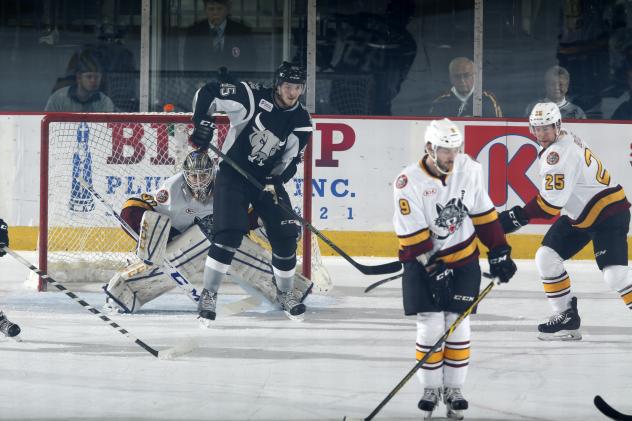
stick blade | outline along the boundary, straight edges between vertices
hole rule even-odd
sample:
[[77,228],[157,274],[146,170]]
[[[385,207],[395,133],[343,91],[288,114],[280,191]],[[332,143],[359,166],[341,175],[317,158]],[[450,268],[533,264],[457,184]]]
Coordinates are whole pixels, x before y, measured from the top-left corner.
[[619,412],[612,407],[600,396],[596,395],[594,398],[594,404],[600,412],[611,419],[619,421],[623,421],[632,420],[632,415],[627,415]]
[[397,261],[387,263],[378,265],[362,265],[358,263],[354,264],[357,269],[364,274],[371,275],[377,275],[394,273],[399,271],[403,268],[401,262]]
[[364,418],[360,418],[354,417],[344,416],[343,419],[343,421],[362,421],[366,420]]
[[184,341],[184,342],[166,350],[162,350],[158,352],[158,358],[162,360],[172,360],[186,354],[190,353],[197,346],[194,340],[190,339]]

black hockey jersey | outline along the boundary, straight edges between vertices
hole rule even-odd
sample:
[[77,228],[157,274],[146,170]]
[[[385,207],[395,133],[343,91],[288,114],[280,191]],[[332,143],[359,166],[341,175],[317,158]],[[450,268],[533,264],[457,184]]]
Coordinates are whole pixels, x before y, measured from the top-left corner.
[[[300,102],[288,109],[283,109],[277,106],[274,100],[274,89],[262,87],[250,82],[242,82],[236,85],[211,82],[203,87],[195,94],[193,107],[194,111],[193,120],[197,123],[202,120],[208,119],[216,112],[226,113],[230,121],[230,128],[221,148],[222,152],[231,158],[243,169],[261,181],[270,176],[279,176],[285,183],[296,173],[296,166],[300,161],[302,152],[306,146],[313,129],[310,115]],[[227,163],[220,163],[220,169]]]

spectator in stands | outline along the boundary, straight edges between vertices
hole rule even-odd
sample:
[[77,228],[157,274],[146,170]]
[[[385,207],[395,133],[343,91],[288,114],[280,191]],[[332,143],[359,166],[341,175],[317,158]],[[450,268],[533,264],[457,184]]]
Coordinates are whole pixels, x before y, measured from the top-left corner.
[[118,111],[133,112],[138,111],[139,103],[139,94],[137,85],[138,77],[134,55],[130,49],[124,45],[126,31],[124,27],[107,24],[103,24],[99,27],[97,44],[88,44],[82,45],[81,49],[74,53],[67,64],[66,75],[57,79],[53,92],[61,88],[75,83],[75,71],[79,58],[83,55],[88,54],[95,58],[102,65],[102,76],[100,90],[110,98]]
[[616,120],[632,120],[632,60],[628,59],[626,62],[626,69],[627,81],[629,89],[629,94],[630,98],[626,101],[620,104],[612,115],[611,119]]
[[530,103],[525,111],[525,117],[528,117],[536,103],[552,102],[556,104],[560,110],[562,119],[586,119],[586,115],[580,107],[570,102],[566,97],[570,83],[570,74],[565,68],[555,65],[548,69],[545,74],[545,98],[539,99]]
[[206,19],[196,23],[187,29],[184,50],[184,71],[215,71],[221,67],[226,67],[229,71],[238,70],[251,70],[256,62],[255,52],[251,35],[251,29],[247,26],[228,17],[230,12],[231,0],[204,0],[204,8]]
[[114,105],[111,99],[100,91],[100,87],[102,75],[102,67],[97,58],[89,54],[81,54],[77,61],[75,72],[75,83],[57,90],[49,97],[44,111],[55,112],[114,112]]
[[[475,71],[475,65],[470,59],[463,57],[456,57],[449,64],[449,75],[452,86],[449,90],[434,99],[430,109],[429,114],[435,116],[464,117],[474,117],[473,104],[474,81]],[[482,117],[503,117],[502,110],[493,93],[483,90],[482,97]]]

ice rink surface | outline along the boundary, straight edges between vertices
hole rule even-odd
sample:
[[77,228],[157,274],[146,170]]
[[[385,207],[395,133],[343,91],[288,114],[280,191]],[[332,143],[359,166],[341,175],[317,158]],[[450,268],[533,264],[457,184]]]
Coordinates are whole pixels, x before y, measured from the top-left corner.
[[[63,294],[57,292],[39,293],[27,290],[23,284],[28,270],[8,255],[0,259],[0,306],[11,320],[21,325],[23,343],[0,337],[0,419],[62,420],[342,420],[343,416],[366,417],[415,364],[415,319],[403,317],[400,282],[396,280],[364,295],[363,288],[383,276],[366,277],[340,258],[324,258],[336,286],[328,296],[310,295],[304,323],[291,322],[282,313],[264,305],[244,314],[222,317],[221,312],[211,330],[200,328],[192,303],[177,290],[154,301],[134,315],[112,315],[114,320],[154,348],[165,349],[192,338],[198,346],[189,354],[172,361],[158,360]],[[536,337],[536,325],[551,314],[532,261],[520,261],[518,275],[507,285],[495,287],[472,319],[472,356],[464,394],[470,403],[465,420],[605,420],[591,402],[597,393],[622,412],[632,413],[632,314],[617,295],[607,289],[594,262],[572,262],[567,266],[582,321],[582,342],[541,342]],[[414,377],[374,419],[399,421],[423,419],[417,405],[423,389]],[[81,288],[66,284],[98,309],[105,299],[96,286]],[[235,285],[222,285],[220,305],[245,297]],[[386,261],[382,259],[358,259],[368,264]],[[439,419],[445,415],[443,404],[434,415]],[[22,252],[30,261],[36,262],[35,253]]]

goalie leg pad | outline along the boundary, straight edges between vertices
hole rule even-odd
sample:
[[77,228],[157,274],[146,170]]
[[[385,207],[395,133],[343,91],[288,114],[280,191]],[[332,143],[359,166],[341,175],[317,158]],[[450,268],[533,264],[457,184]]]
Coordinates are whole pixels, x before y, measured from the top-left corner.
[[171,227],[171,222],[169,217],[153,211],[146,211],[143,215],[140,227],[139,237],[136,254],[142,260],[152,262],[156,264],[161,264],[165,257],[165,251]]
[[203,280],[203,275],[206,257],[211,246],[211,244],[202,231],[197,225],[193,225],[180,235],[172,240],[167,246],[166,251],[166,257],[189,282],[195,285],[201,285]]
[[128,281],[135,276],[149,272],[150,267],[142,262],[138,262],[128,266],[123,270],[116,273],[110,280],[107,285],[103,285],[103,289],[108,298],[108,302],[112,302],[125,313],[132,313],[140,308],[142,305],[139,301],[134,290],[130,288]]
[[[136,312],[146,303],[171,290],[176,287],[176,282],[156,266],[149,266],[143,263],[139,262],[116,274],[105,289],[107,296],[126,312]],[[200,283],[206,256],[210,243],[198,227],[194,225],[168,244],[163,254],[190,283]]]
[[[232,266],[228,273],[229,276],[245,290],[252,295],[259,296],[272,304],[276,304],[277,287],[274,281],[273,269],[271,263],[272,257],[271,253],[263,248],[248,237],[244,237],[241,245],[234,257]],[[298,291],[302,297],[301,302],[306,298],[314,285],[311,281],[299,274],[295,274],[294,279],[294,289]]]

